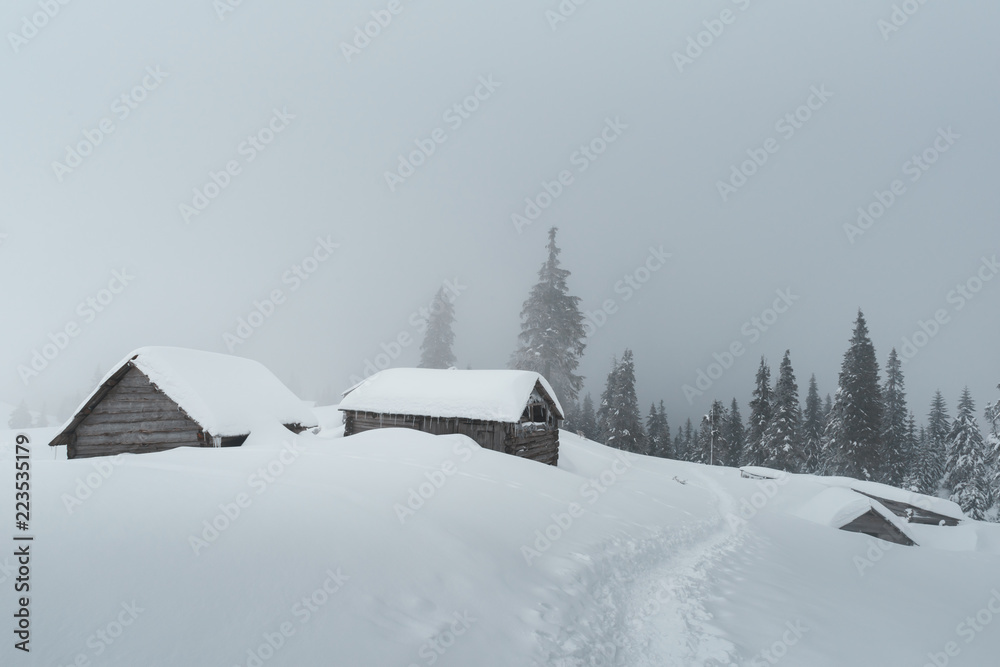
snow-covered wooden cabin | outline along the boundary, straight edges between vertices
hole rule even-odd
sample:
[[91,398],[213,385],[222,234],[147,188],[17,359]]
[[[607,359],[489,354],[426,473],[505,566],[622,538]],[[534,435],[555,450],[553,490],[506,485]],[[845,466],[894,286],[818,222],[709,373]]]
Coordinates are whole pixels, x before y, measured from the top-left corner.
[[229,447],[242,445],[255,427],[279,424],[296,433],[318,425],[312,410],[262,365],[253,360],[221,354],[179,348],[147,347],[135,351],[114,367],[49,444],[53,446],[66,445],[68,459],[131,453],[157,452],[182,446],[201,447]]
[[903,520],[895,515],[876,500],[850,489],[841,487],[831,487],[824,490],[801,507],[795,514],[799,517],[837,529],[869,535],[892,543],[910,546],[916,545]]
[[549,383],[539,373],[513,370],[451,370],[399,368],[385,370],[375,374],[345,392],[339,408],[345,414],[345,435],[349,436],[373,429],[395,427],[414,429],[434,434],[465,434],[485,448],[531,459],[553,465],[557,465],[559,444],[558,427],[565,415]]

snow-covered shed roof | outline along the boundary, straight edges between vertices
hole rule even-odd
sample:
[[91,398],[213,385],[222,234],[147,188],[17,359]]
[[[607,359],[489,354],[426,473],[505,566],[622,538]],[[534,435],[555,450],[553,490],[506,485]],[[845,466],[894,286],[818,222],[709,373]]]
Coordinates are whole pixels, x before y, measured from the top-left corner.
[[864,481],[846,477],[818,477],[819,481],[829,486],[850,488],[860,493],[880,499],[911,506],[960,521],[966,518],[959,505],[949,500],[912,492],[876,482]]
[[373,375],[346,391],[339,407],[342,411],[372,412],[382,414],[412,415],[508,422],[518,422],[532,394],[536,390],[553,405],[559,418],[563,418],[564,413],[551,387],[542,375],[536,372],[512,370],[477,370],[398,368],[384,370]]
[[800,507],[795,513],[799,517],[824,525],[839,529],[843,528],[870,511],[873,511],[913,543],[907,524],[876,500],[844,487],[831,487],[824,490]]
[[98,401],[133,367],[147,376],[152,383],[206,431],[215,436],[237,436],[249,434],[255,424],[272,423],[313,427],[319,424],[312,410],[263,365],[253,360],[234,356],[175,347],[145,347],[134,351],[117,364],[100,382],[61,430],[54,443],[65,433],[73,429],[90,412],[86,409]]

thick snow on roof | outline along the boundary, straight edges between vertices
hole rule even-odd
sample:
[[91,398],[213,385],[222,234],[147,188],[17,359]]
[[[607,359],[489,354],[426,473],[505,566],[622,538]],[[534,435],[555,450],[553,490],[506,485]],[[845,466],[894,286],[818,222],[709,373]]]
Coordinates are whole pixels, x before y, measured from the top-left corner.
[[911,537],[907,524],[877,501],[847,488],[839,487],[831,487],[824,490],[798,509],[795,514],[800,517],[824,525],[840,529],[872,509],[908,537]]
[[800,507],[795,513],[799,517],[824,525],[839,528],[868,512],[872,507],[874,501],[847,488],[832,487],[824,490]]
[[402,414],[512,422],[518,422],[536,384],[540,383],[560,413],[564,413],[550,385],[540,374],[528,371],[506,370],[455,370],[399,368],[385,370],[375,374],[347,391],[340,405],[341,410],[365,411],[388,414]]
[[250,432],[255,424],[300,424],[305,427],[317,426],[317,420],[310,408],[260,363],[246,358],[181,348],[165,347],[147,347],[136,350],[120,362],[104,379],[101,384],[130,362],[207,431],[216,436],[244,435]]
[[887,500],[904,503],[945,516],[961,520],[966,518],[959,505],[949,500],[903,490],[898,488],[875,482],[863,481],[845,477],[817,477],[818,481],[832,487],[844,487]]

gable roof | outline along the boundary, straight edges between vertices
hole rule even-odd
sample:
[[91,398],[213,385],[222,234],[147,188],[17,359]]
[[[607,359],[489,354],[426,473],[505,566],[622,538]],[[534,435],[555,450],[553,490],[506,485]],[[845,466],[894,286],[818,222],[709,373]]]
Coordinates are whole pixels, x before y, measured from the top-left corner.
[[63,444],[62,439],[78,425],[130,369],[134,368],[146,375],[152,383],[206,431],[215,436],[237,436],[249,434],[255,425],[264,423],[295,424],[308,428],[318,424],[312,410],[263,365],[250,359],[189,349],[168,347],[145,347],[133,352],[120,362],[107,374],[64,426],[51,444]]
[[518,422],[532,393],[536,391],[551,404],[560,419],[564,418],[564,413],[549,383],[538,373],[529,371],[507,370],[477,370],[397,368],[384,370],[373,375],[346,391],[339,407],[341,411],[360,411],[385,414],[415,415],[448,418],[463,418],[487,421]]
[[913,542],[905,523],[876,500],[850,489],[841,487],[828,487],[802,506],[794,513],[801,518],[838,529],[843,528],[869,512],[873,512],[909,540]]

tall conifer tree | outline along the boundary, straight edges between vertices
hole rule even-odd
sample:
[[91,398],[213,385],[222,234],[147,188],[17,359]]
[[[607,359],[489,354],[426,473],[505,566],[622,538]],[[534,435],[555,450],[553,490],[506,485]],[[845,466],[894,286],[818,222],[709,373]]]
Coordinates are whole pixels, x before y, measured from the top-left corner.
[[585,348],[584,318],[579,308],[579,297],[570,296],[566,280],[571,273],[560,266],[559,255],[561,251],[556,244],[556,226],[549,229],[548,258],[539,271],[539,281],[532,289],[522,308],[519,343],[508,364],[510,368],[539,372],[548,380],[559,399],[567,401],[576,400],[583,381],[576,371]]
[[641,415],[635,390],[634,360],[631,350],[626,349],[620,362],[613,362],[613,368],[609,375],[598,413],[598,421],[602,425],[605,444],[634,453],[645,453],[645,437]]
[[747,465],[762,465],[765,458],[762,442],[766,430],[772,416],[772,400],[770,384],[770,370],[765,358],[762,356],[756,376],[753,397],[749,404],[750,411],[745,450],[741,461]]
[[948,437],[949,453],[945,476],[945,486],[951,490],[951,500],[957,503],[969,518],[982,520],[993,504],[991,480],[987,480],[989,465],[989,456],[986,445],[975,416],[975,407],[968,388],[965,388],[959,402],[957,415]]
[[879,369],[874,347],[870,339],[863,313],[859,310],[849,348],[845,354],[838,381],[838,386],[831,415],[824,436],[825,467],[827,472],[864,480],[876,480],[881,470],[880,451],[880,434],[882,419],[882,394],[879,382]]
[[886,378],[883,390],[883,406],[881,432],[881,458],[883,465],[881,480],[888,485],[901,486],[912,464],[908,428],[908,416],[901,362],[894,347],[890,353],[886,367]]
[[421,348],[420,368],[446,369],[455,366],[456,358],[452,351],[454,340],[452,325],[454,321],[454,296],[446,295],[443,287],[438,290],[432,302],[427,326]]
[[802,435],[804,446],[804,457],[805,461],[804,472],[815,473],[819,468],[821,445],[821,440],[825,424],[822,406],[814,373],[810,378],[803,418],[803,431]]
[[933,397],[928,417],[926,432],[926,438],[921,465],[920,486],[922,492],[928,494],[935,495],[942,485],[948,453],[948,438],[951,426],[946,402],[939,389]]
[[763,435],[761,449],[764,455],[763,466],[790,472],[802,472],[805,467],[805,457],[801,435],[801,412],[799,404],[798,388],[790,360],[790,353],[787,349],[780,365],[772,402],[772,415]]

